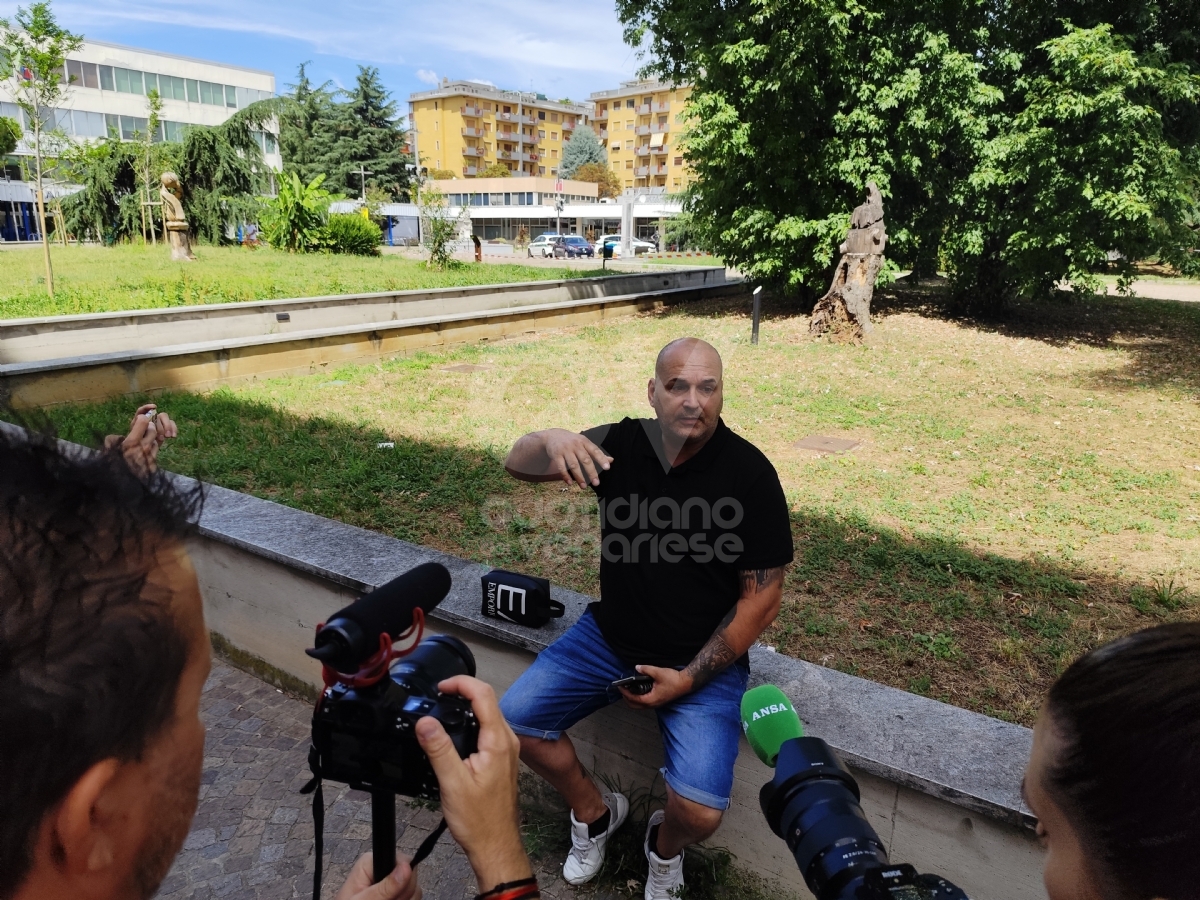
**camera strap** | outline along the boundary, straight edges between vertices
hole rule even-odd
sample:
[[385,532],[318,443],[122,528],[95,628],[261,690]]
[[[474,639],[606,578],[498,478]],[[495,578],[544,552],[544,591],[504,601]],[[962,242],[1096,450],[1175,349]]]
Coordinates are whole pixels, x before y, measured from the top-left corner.
[[[299,790],[301,794],[313,794],[314,849],[315,857],[313,888],[313,900],[320,900],[322,876],[323,848],[324,808],[322,779],[317,774]],[[424,839],[410,861],[410,867],[415,871],[416,867],[429,856],[437,842],[447,829],[447,823],[444,816],[437,827]]]

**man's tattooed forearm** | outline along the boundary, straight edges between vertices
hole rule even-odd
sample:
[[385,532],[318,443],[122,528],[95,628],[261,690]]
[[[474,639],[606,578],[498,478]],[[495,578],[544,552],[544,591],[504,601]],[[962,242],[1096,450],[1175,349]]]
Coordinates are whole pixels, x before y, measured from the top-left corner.
[[721,622],[712,636],[684,671],[693,679],[693,690],[699,689],[736,660],[738,655],[729,645],[724,638],[725,630],[735,617],[738,609],[735,605]]
[[759,592],[772,585],[782,581],[784,569],[780,567],[775,568],[744,570],[740,570],[742,596]]

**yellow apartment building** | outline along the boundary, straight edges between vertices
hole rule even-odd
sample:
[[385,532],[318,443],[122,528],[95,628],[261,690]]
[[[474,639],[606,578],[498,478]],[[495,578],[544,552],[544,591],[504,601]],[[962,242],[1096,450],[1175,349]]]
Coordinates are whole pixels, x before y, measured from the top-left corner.
[[443,80],[436,89],[410,94],[410,147],[423,166],[453,171],[461,177],[475,177],[490,165],[499,161],[516,177],[556,176],[564,145],[575,128],[586,122],[589,106],[583,103],[553,101],[538,93],[502,90],[479,82]]
[[692,87],[676,87],[653,80],[623,81],[619,88],[592,93],[589,98],[593,106],[591,113],[592,124],[607,149],[609,164],[625,188],[665,188],[668,193],[678,192],[687,184],[691,176],[678,143],[685,122],[684,106]]

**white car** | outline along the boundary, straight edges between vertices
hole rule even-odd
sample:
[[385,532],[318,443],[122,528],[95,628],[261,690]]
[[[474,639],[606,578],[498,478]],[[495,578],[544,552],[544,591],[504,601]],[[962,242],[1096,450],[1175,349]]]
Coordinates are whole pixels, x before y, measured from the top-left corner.
[[544,233],[532,241],[528,246],[528,254],[529,258],[538,257],[546,258],[553,257],[555,244],[560,236],[553,233]]
[[[621,235],[602,235],[595,244],[596,257],[602,257],[605,243],[613,243],[613,258],[620,258],[621,252]],[[653,243],[634,238],[631,243],[634,256],[657,251]]]

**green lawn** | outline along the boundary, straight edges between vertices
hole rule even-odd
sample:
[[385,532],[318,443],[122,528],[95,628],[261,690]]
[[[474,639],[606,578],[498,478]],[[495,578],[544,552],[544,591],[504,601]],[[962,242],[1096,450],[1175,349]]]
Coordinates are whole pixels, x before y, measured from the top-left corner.
[[[588,593],[597,591],[596,505],[590,494],[513,482],[501,469],[502,456],[521,433],[550,425],[579,429],[626,415],[646,415],[645,386],[657,349],[676,335],[695,334],[714,343],[726,359],[726,422],[765,451],[777,467],[791,506],[797,558],[786,580],[784,612],[764,638],[783,652],[1011,720],[1030,723],[1051,680],[1081,651],[1129,629],[1200,612],[1200,305],[1114,298],[1018,309],[1005,323],[972,323],[945,315],[936,294],[910,292],[877,297],[877,333],[865,347],[810,340],[805,315],[767,301],[759,346],[750,345],[746,303],[712,303],[508,342],[413,356],[318,376],[285,378],[202,395],[165,395],[159,403],[179,420],[183,436],[163,454],[165,465],[230,487],[489,563],[536,573]],[[74,440],[121,428],[134,401],[53,412]],[[845,455],[818,457],[791,446],[809,434],[857,438],[863,446]],[[487,367],[471,373],[447,372],[443,367],[464,361]]]
[[197,246],[195,263],[172,263],[165,247],[118,246],[114,247],[52,247],[56,294],[51,300],[45,292],[43,256],[39,248],[0,251],[0,319],[207,304],[266,299],[587,277],[602,274],[598,269],[591,271],[537,268],[523,265],[464,264],[443,272],[428,270],[424,263],[394,255],[371,258],[311,254],[293,255],[265,248],[255,249]]

